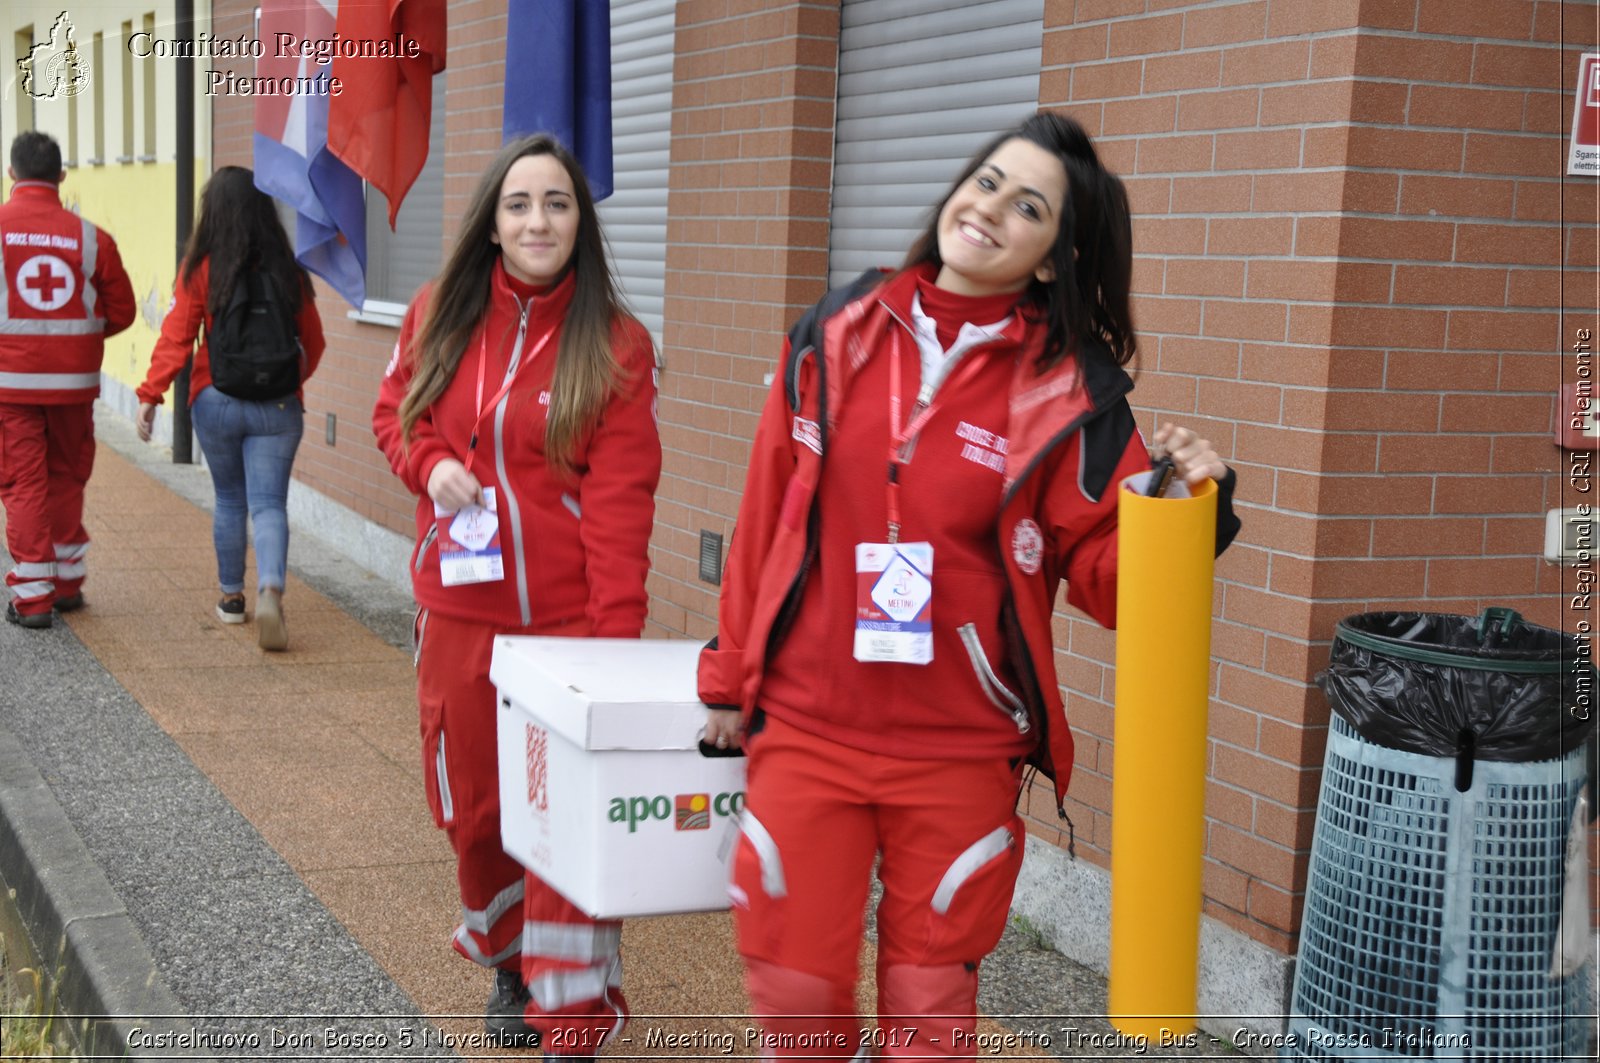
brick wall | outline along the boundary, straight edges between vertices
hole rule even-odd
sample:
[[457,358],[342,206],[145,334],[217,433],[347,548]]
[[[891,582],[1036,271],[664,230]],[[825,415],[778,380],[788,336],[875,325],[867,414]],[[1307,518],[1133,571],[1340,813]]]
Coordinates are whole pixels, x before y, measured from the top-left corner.
[[[1135,212],[1137,314],[1142,342],[1135,406],[1144,428],[1169,417],[1201,427],[1239,471],[1245,533],[1218,565],[1207,816],[1206,911],[1278,949],[1293,948],[1329,709],[1314,685],[1339,617],[1382,607],[1473,613],[1490,604],[1509,604],[1540,623],[1559,625],[1558,571],[1540,561],[1543,510],[1558,503],[1560,455],[1550,443],[1561,336],[1594,311],[1592,270],[1563,290],[1561,261],[1593,266],[1593,182],[1569,190],[1562,219],[1567,104],[1578,51],[1594,39],[1593,5],[1564,5],[1503,0],[1309,4],[1283,0],[1185,4],[1138,0],[1048,2],[1040,102],[1075,115],[1097,134],[1108,164],[1127,178]],[[1062,617],[1060,664],[1081,738],[1071,804],[1081,853],[1108,860],[1113,638],[1082,619]],[[1054,837],[1059,826],[1036,791],[1037,832]]]
[[[214,95],[202,94],[196,99],[197,111],[203,120],[209,105],[212,135],[213,169],[228,165],[252,166],[253,110],[249,98],[220,94]],[[207,31],[216,38],[231,40],[255,37],[254,4],[222,1],[212,4],[211,25],[206,27],[202,18],[197,17],[196,32]],[[239,76],[249,76],[255,70],[252,59],[215,58],[209,60],[197,60],[196,66],[222,72],[232,72]]]
[[[710,1],[678,4],[661,422],[667,457],[652,553],[652,629],[702,637],[714,627],[717,588],[697,579],[699,530],[731,534],[750,439],[786,324],[824,291],[838,32],[837,4]],[[368,425],[376,387],[395,340],[394,329],[349,321],[344,300],[319,280],[316,286],[330,348],[307,390],[307,433],[296,464],[296,478],[380,525],[409,532],[412,502],[377,454]],[[436,104],[435,121],[446,121],[445,248],[481,171],[500,144],[504,6],[479,1],[451,5],[447,100]],[[249,98],[218,96],[212,99],[217,165],[251,162],[251,106]],[[248,33],[251,9],[230,2],[217,6],[216,27]],[[338,418],[337,444],[325,444],[324,428],[329,412]]]
[[767,0],[686,0],[677,5],[664,337],[665,359],[660,408],[665,467],[659,494],[651,578],[653,628],[702,638],[714,632],[717,588],[698,580],[699,531],[704,528],[727,537],[732,530],[755,424],[787,325],[825,290],[839,17],[836,3],[774,3]]
[[[295,477],[363,517],[410,535],[414,500],[390,471],[374,442],[369,423],[378,385],[399,333],[395,327],[351,321],[349,304],[322,280],[314,279],[328,347],[320,368],[306,387],[306,434],[296,460]],[[434,100],[434,121],[444,121],[446,141],[443,257],[455,236],[467,201],[481,173],[501,144],[501,88],[504,76],[505,5],[477,0],[451,4],[446,98]],[[251,165],[253,109],[249,96],[211,96],[215,165]],[[231,2],[218,4],[213,15],[217,33],[251,33],[252,8]],[[326,443],[327,417],[336,417],[336,443]],[[243,76],[253,72],[248,62],[238,67]],[[226,68],[227,60],[216,60],[218,69]]]
[[[1551,439],[1562,348],[1595,318],[1596,182],[1560,179],[1576,55],[1595,46],[1594,4],[1573,0],[1335,0],[1046,0],[1040,102],[1083,120],[1132,192],[1135,220],[1140,426],[1175,417],[1203,429],[1240,472],[1245,534],[1218,566],[1207,800],[1206,911],[1278,950],[1294,948],[1328,712],[1313,682],[1340,616],[1403,605],[1475,614],[1485,604],[1511,604],[1542,624],[1561,625],[1561,572],[1537,561],[1543,510],[1560,503],[1567,478]],[[731,535],[755,424],[786,326],[825,286],[839,15],[833,1],[685,0],[677,5],[661,415],[666,460],[652,550],[652,633],[707,637],[714,629],[717,589],[697,578],[700,530]],[[412,504],[372,447],[367,416],[395,331],[348,321],[343,300],[318,282],[330,351],[307,396],[311,414],[296,476],[380,524],[406,531]],[[1058,665],[1080,742],[1069,809],[1079,855],[1108,863],[1114,636],[1063,608],[1056,618]],[[484,1],[452,5],[446,122],[446,244],[482,167],[499,145],[504,9]],[[250,101],[213,98],[217,164],[250,161]],[[1047,785],[1028,794],[1029,830],[1065,845]],[[216,11],[218,33],[247,30],[249,10],[231,1]],[[325,413],[338,414],[338,444],[323,443]]]

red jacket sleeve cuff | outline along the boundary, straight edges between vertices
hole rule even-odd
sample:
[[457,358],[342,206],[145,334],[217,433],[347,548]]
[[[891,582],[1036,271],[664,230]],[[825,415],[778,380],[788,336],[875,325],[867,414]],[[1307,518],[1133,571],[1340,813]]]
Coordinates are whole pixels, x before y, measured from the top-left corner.
[[448,448],[439,445],[424,443],[418,440],[413,440],[409,463],[416,485],[416,494],[425,497],[430,476],[436,466],[442,461],[453,456]]
[[701,701],[710,708],[739,710],[742,702],[741,683],[741,652],[736,649],[726,650],[719,648],[719,639],[713,638],[700,652],[698,667],[698,694]]

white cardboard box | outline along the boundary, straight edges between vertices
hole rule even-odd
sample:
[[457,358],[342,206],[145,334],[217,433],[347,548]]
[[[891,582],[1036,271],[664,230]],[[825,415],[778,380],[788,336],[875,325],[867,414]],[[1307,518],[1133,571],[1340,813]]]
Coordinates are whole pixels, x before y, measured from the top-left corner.
[[697,695],[696,670],[701,643],[684,640],[518,637],[502,635],[495,643],[490,676],[498,691],[498,761],[503,845],[506,851],[592,917],[608,918],[728,908],[726,863],[744,800],[745,759],[704,757],[698,749],[706,712]]

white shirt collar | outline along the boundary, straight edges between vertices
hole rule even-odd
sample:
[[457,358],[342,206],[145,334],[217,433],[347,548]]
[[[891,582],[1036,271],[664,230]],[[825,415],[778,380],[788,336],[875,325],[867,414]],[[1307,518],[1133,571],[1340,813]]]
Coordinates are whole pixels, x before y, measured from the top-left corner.
[[1011,314],[990,325],[976,325],[970,322],[963,323],[955,341],[949,349],[943,348],[937,336],[937,323],[922,310],[919,292],[914,291],[910,309],[914,336],[919,349],[922,373],[922,383],[917,401],[924,403],[930,401],[934,393],[960,358],[973,348],[996,339],[1011,321]]

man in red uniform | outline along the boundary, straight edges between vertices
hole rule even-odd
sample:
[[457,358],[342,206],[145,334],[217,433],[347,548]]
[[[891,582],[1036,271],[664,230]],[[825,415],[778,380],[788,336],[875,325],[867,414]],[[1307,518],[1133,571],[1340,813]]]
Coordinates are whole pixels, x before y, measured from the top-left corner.
[[93,404],[98,395],[105,338],[128,328],[137,313],[132,287],[112,237],[61,205],[58,186],[65,177],[59,145],[47,134],[24,131],[12,142],[8,173],[14,183],[8,201],[0,207],[0,393],[0,504],[6,512],[6,539],[15,566],[5,577],[14,599],[6,605],[6,620],[28,628],[50,628],[53,608],[64,611],[81,607],[88,536],[81,521],[84,491],[94,460]]

